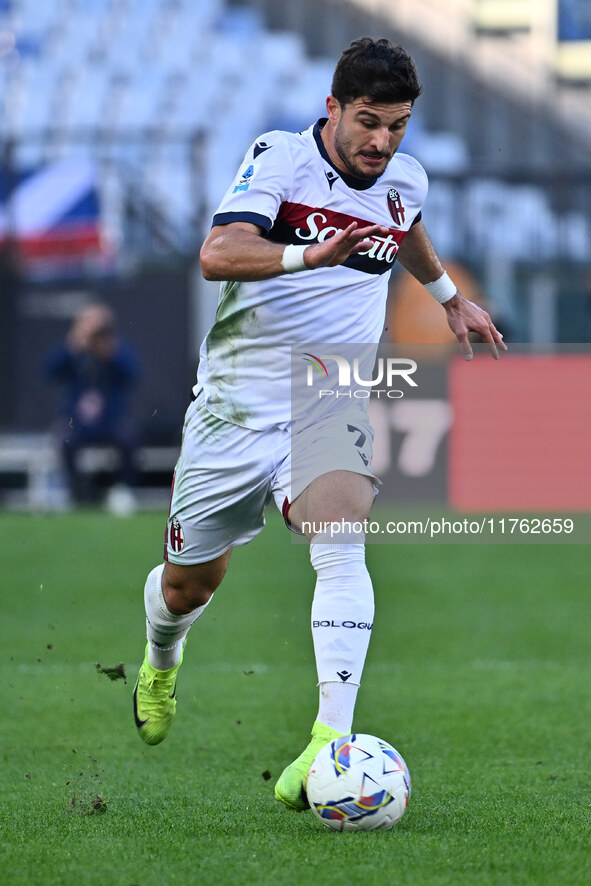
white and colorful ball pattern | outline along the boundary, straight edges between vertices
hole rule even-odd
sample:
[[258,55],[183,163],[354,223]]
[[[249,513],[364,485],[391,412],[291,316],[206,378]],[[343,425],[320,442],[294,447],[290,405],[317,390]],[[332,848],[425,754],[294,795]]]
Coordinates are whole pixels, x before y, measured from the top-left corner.
[[393,746],[372,734],[351,734],[327,744],[317,755],[310,768],[306,788],[310,807],[322,823],[328,827],[339,831],[389,829],[398,823],[406,810],[411,793],[411,780],[409,771],[403,758]]

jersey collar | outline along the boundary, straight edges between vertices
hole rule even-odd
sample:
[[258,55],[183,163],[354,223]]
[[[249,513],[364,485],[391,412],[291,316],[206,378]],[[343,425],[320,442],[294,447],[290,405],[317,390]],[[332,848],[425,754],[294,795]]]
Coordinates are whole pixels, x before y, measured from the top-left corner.
[[321,136],[321,132],[324,126],[328,122],[328,118],[320,118],[313,127],[313,135],[322,158],[333,168],[348,187],[357,190],[365,190],[373,186],[377,181],[379,176],[373,177],[369,179],[361,179],[342,171],[333,163],[328,154]]

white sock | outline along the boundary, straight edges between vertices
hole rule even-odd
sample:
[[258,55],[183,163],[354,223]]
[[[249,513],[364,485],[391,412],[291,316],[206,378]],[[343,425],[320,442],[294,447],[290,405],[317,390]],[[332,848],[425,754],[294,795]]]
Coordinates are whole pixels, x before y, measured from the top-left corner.
[[352,730],[353,715],[359,686],[355,684],[339,682],[326,682],[319,685],[319,708],[316,720],[343,734],[349,734]]
[[147,637],[149,645],[148,654],[149,663],[158,670],[167,670],[179,663],[183,640],[194,622],[202,613],[210,601],[187,614],[178,615],[170,612],[166,604],[162,590],[162,576],[164,569],[164,563],[150,571],[145,584],[144,597],[146,615]]
[[311,561],[317,573],[317,580],[312,607],[312,631],[320,691],[319,720],[341,732],[347,733],[351,730],[354,707],[373,626],[374,610],[373,586],[365,564],[365,549],[363,535],[358,536],[356,543],[341,544],[325,543],[323,535],[317,535],[311,540],[310,551]]

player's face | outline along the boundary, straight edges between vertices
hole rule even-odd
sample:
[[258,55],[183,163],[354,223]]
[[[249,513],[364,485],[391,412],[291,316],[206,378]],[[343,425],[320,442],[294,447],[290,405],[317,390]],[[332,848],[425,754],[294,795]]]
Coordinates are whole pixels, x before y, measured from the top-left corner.
[[393,104],[378,104],[359,98],[342,107],[338,101],[331,96],[327,103],[330,125],[327,135],[332,144],[327,146],[329,154],[337,166],[361,179],[372,178],[382,175],[404,137],[412,109],[411,101]]

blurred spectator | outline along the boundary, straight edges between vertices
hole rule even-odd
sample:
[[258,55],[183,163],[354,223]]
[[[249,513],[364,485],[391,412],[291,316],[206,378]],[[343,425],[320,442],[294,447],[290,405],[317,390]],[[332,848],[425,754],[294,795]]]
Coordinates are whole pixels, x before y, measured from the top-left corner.
[[63,389],[57,426],[57,433],[72,499],[76,504],[96,500],[97,491],[88,475],[80,470],[78,455],[83,448],[106,445],[117,450],[118,462],[114,485],[107,496],[107,506],[116,513],[130,513],[134,508],[134,498],[131,489],[134,484],[133,454],[137,444],[136,433],[131,417],[130,403],[132,390],[139,374],[139,361],[133,349],[117,337],[114,312],[105,304],[93,304],[83,308],[76,317],[64,342],[51,349],[45,356],[45,372],[50,379],[62,385]]

